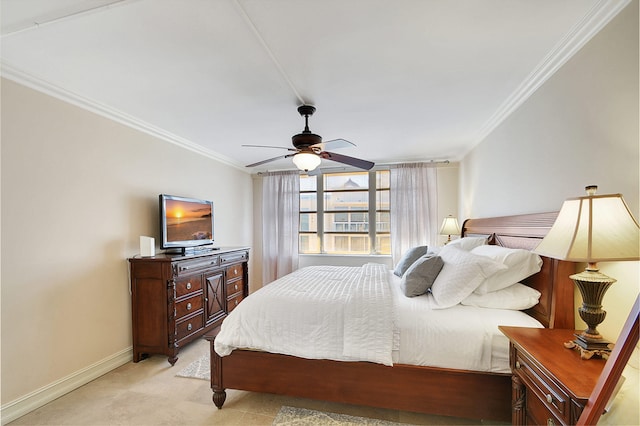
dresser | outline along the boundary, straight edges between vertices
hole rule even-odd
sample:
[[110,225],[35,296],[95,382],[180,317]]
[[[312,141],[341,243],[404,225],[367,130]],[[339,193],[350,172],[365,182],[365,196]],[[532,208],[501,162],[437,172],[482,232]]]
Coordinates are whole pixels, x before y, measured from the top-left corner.
[[546,329],[500,326],[500,330],[510,339],[510,363],[512,371],[512,423],[518,425],[567,425],[576,423],[595,386],[604,367],[606,360],[598,359],[582,360],[578,351],[564,348],[563,343],[574,339],[575,330],[557,329]]
[[190,255],[180,255],[162,254],[150,257],[137,256],[129,259],[132,315],[133,361],[137,362],[153,353],[167,356],[170,364],[175,364],[181,348],[221,324],[222,320],[248,295],[248,270],[249,248],[226,248]]

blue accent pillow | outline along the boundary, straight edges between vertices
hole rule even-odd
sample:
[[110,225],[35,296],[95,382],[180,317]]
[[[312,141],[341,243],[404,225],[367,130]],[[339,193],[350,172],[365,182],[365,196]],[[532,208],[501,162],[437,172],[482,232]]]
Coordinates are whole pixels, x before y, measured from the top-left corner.
[[421,295],[427,292],[434,282],[444,265],[444,262],[440,256],[427,255],[416,260],[402,277],[401,286],[406,297],[413,297]]
[[403,256],[396,266],[393,273],[399,277],[402,277],[412,264],[422,256],[426,255],[429,246],[420,246],[414,247],[408,250]]

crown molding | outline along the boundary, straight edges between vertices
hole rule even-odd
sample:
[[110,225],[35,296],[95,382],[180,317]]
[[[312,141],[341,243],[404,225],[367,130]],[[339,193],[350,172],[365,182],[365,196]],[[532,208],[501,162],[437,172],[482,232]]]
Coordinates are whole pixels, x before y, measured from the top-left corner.
[[229,158],[211,150],[205,148],[198,144],[157,127],[118,110],[52,84],[16,68],[4,61],[0,61],[0,76],[84,109],[96,114],[175,145],[232,167],[249,174],[246,168]]
[[576,23],[516,89],[498,108],[485,124],[479,130],[473,144],[462,157],[463,157],[481,142],[511,114],[516,110],[591,39],[623,9],[629,4],[632,0],[599,0],[580,21]]

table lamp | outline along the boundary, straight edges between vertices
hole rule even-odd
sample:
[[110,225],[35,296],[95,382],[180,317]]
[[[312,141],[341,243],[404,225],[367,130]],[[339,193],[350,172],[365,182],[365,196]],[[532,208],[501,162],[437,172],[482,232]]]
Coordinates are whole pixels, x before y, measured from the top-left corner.
[[451,241],[451,235],[460,234],[460,229],[456,218],[450,215],[444,219],[440,231],[440,235],[447,235],[448,237],[446,244]]
[[607,312],[602,309],[602,299],[607,290],[616,280],[598,271],[597,262],[608,261],[631,261],[640,260],[640,228],[625,202],[621,194],[596,195],[597,185],[586,186],[587,196],[567,199],[564,203],[553,226],[534,251],[541,255],[562,260],[588,263],[585,271],[570,276],[578,288],[584,301],[577,311],[589,328],[577,335],[575,341],[566,343],[565,347],[575,347],[581,350],[583,358],[589,358],[595,354],[605,354],[611,351],[611,342],[605,340],[597,330],[597,326],[603,322]]

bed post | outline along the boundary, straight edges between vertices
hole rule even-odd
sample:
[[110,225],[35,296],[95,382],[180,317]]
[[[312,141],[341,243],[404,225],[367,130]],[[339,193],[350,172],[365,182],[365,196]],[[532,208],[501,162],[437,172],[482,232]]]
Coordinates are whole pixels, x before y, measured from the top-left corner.
[[210,341],[210,379],[211,389],[213,390],[213,394],[212,398],[213,402],[218,409],[221,409],[226,399],[226,392],[222,382],[222,364],[223,360],[214,349],[214,342],[219,330],[218,328],[217,330],[204,336]]

